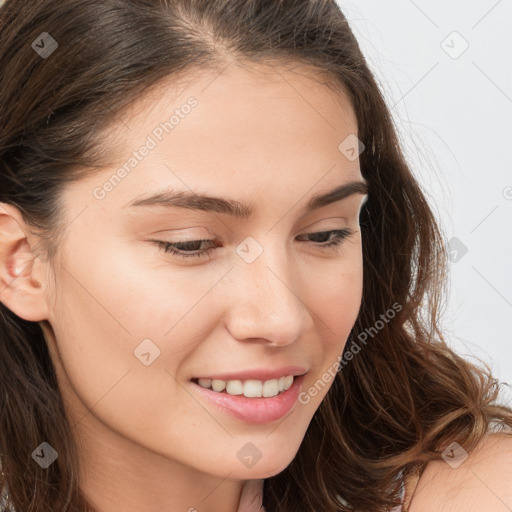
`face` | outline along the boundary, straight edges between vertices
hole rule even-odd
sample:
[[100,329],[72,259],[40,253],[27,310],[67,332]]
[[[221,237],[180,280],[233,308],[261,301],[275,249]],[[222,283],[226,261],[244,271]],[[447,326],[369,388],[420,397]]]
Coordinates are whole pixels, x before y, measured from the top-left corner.
[[[48,324],[45,332],[69,413],[79,435],[95,424],[96,436],[119,440],[201,472],[236,479],[264,478],[281,472],[295,457],[313,415],[332,384],[333,369],[358,314],[362,296],[362,257],[359,212],[365,197],[361,191],[308,207],[312,198],[362,178],[358,159],[350,158],[338,147],[358,130],[350,101],[312,78],[310,71],[231,65],[220,74],[198,75],[180,88],[170,80],[139,99],[105,137],[105,145],[117,148],[116,162],[99,173],[68,186],[62,197],[67,227],[55,270],[55,281],[48,279]],[[279,377],[303,375],[294,379],[290,389],[272,397],[250,397],[209,390],[197,384],[228,380],[228,391],[272,395],[279,391]],[[186,199],[192,193],[225,200]],[[147,199],[157,194],[168,203]]]

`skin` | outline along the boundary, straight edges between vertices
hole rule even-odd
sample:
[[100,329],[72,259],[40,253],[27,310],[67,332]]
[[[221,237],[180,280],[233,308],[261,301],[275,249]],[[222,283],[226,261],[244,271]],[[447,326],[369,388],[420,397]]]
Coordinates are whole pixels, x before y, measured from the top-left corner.
[[417,484],[410,506],[409,512],[424,512],[432,510],[446,512],[510,512],[512,508],[512,437],[503,433],[492,433],[485,436],[459,467],[453,467],[443,460],[438,460],[429,462]]
[[[299,364],[308,370],[302,389],[311,388],[339,358],[358,313],[362,296],[362,256],[359,212],[365,197],[359,193],[305,215],[303,208],[312,196],[361,177],[359,161],[347,159],[337,147],[348,135],[358,133],[355,115],[347,98],[321,84],[307,71],[231,63],[222,73],[201,73],[179,87],[169,79],[134,103],[102,140],[115,156],[111,166],[66,188],[63,197],[63,213],[67,227],[54,270],[44,258],[35,257],[38,239],[30,234],[16,207],[2,205],[2,302],[23,319],[42,322],[73,431],[79,444],[82,490],[100,510],[114,512],[131,510],[235,512],[245,507],[240,500],[259,488],[260,480],[283,471],[296,455],[311,419],[331,385],[332,379],[306,404],[298,403],[286,418],[265,424],[252,424],[236,419],[207,403],[191,398],[189,379],[211,373]],[[167,188],[200,191],[254,206],[254,216],[244,222],[219,213],[156,206],[125,208],[132,199]],[[192,95],[199,103],[102,201],[93,195],[147,138],[154,128],[173,114]],[[208,258],[183,259],[164,252],[149,239],[177,242],[181,240],[216,239],[220,244]],[[321,247],[325,242],[298,236],[343,228],[355,230],[336,250]],[[146,367],[134,355],[133,350],[147,337],[160,349],[160,356]],[[254,262],[248,264],[234,250],[250,235],[264,250]],[[245,443],[253,443],[263,456],[249,469],[236,456]],[[24,270],[18,277],[14,269],[20,264]]]

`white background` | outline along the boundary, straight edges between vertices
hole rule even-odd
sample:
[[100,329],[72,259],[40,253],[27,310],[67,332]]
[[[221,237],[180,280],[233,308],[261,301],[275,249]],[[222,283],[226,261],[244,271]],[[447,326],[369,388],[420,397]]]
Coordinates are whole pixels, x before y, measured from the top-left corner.
[[[428,195],[448,240],[457,237],[467,248],[467,253],[452,253],[446,308],[442,320],[447,341],[459,353],[467,357],[477,356],[490,364],[495,376],[506,383],[512,384],[512,54],[512,0],[445,1],[439,0],[337,0],[358,40],[362,50],[384,93],[400,133],[409,162]],[[511,387],[503,386],[503,400],[512,405]],[[457,248],[452,241],[450,249]]]

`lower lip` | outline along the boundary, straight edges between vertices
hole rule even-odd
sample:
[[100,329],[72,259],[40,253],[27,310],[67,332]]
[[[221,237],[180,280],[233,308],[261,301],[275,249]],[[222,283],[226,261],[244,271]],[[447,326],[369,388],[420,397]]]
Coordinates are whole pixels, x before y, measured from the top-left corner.
[[258,397],[250,398],[243,395],[230,395],[226,393],[220,393],[203,387],[193,382],[190,382],[194,391],[199,393],[203,398],[219,407],[225,412],[241,420],[254,424],[260,424],[267,423],[278,420],[285,416],[294,406],[297,402],[302,385],[304,375],[294,377],[293,385],[287,390],[273,397]]

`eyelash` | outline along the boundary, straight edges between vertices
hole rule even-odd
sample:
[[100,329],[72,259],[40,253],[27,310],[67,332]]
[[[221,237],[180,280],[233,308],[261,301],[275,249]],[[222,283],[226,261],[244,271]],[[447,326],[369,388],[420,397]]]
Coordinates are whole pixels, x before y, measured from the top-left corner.
[[[188,254],[180,252],[174,249],[173,246],[190,243],[205,242],[213,242],[213,240],[204,239],[206,240],[193,240],[181,242],[170,242],[155,240],[149,240],[152,242],[165,252],[184,259],[193,257],[206,258],[209,252],[212,248],[200,252],[190,253]],[[309,236],[314,235],[330,234],[334,233],[335,237],[331,242],[318,246],[321,248],[326,248],[336,251],[343,241],[354,233],[356,231],[346,228],[338,230],[333,230],[310,233],[304,234]]]

